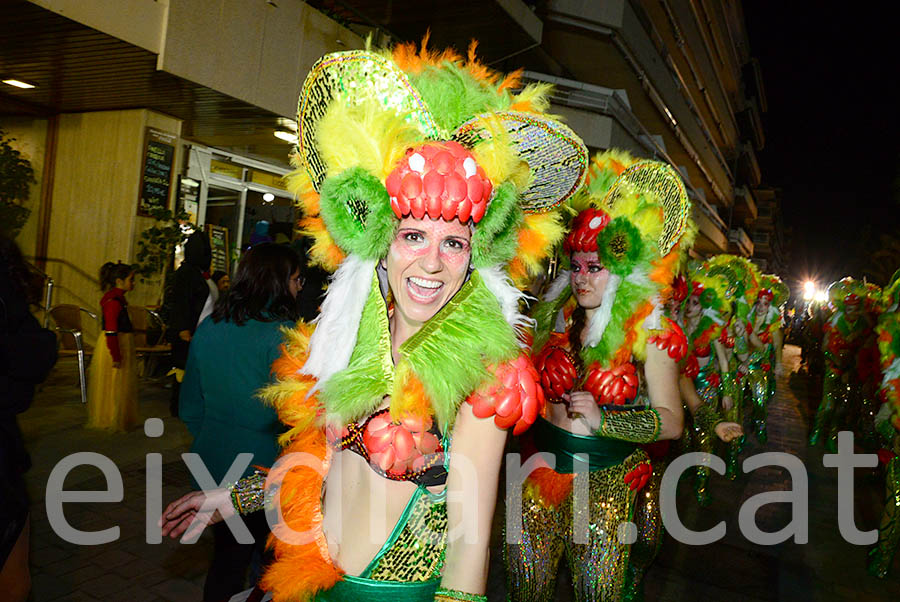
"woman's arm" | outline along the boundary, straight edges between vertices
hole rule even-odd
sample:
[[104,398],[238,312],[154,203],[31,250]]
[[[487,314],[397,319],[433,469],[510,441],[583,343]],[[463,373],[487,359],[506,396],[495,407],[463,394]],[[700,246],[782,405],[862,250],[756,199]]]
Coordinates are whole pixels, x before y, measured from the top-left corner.
[[492,418],[479,419],[474,415],[470,403],[461,404],[453,430],[447,484],[448,541],[441,588],[482,595],[486,586],[491,528],[497,494],[498,480],[507,433],[496,426]]
[[678,439],[682,436],[684,420],[679,388],[679,373],[677,364],[668,354],[665,350],[660,350],[654,345],[647,345],[647,356],[644,369],[651,405],[659,413],[660,425],[658,439]]
[[713,343],[714,349],[715,347],[717,366],[718,370],[721,376],[724,376],[729,370],[726,347],[717,339]]
[[106,302],[102,304],[103,322],[103,328],[107,346],[112,357],[114,367],[118,368],[122,360],[118,337],[118,323],[119,315],[123,308],[122,304],[116,298],[108,298]]

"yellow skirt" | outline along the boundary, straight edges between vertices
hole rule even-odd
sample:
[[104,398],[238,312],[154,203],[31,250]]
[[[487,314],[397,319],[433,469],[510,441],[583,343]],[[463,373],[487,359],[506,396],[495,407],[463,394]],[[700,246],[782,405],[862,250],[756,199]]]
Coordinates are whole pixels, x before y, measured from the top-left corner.
[[105,335],[101,333],[91,362],[88,389],[88,416],[87,427],[120,431],[127,431],[135,427],[138,421],[137,403],[138,395],[137,387],[138,383],[137,366],[133,333],[118,333],[122,361],[119,368],[114,368],[112,356],[104,339]]

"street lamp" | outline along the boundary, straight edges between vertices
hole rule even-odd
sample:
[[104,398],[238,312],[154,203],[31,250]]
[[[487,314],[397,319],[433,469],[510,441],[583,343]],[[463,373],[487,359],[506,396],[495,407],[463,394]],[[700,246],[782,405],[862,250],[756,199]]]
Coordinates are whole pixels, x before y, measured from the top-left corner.
[[816,286],[813,281],[807,280],[804,284],[804,290],[803,297],[805,301],[810,301],[815,298],[816,294]]

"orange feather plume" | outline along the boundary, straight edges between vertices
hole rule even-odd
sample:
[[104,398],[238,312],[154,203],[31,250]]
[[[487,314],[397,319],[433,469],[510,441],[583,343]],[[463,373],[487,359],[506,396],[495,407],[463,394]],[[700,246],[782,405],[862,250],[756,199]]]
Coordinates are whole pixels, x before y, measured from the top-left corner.
[[408,368],[400,383],[401,376],[396,376],[399,385],[391,399],[390,406],[390,413],[392,420],[398,422],[404,418],[411,416],[423,420],[430,419],[433,413],[432,406],[422,383]]
[[[280,496],[283,520],[274,529],[268,540],[268,546],[274,549],[275,560],[270,564],[261,581],[262,589],[274,592],[273,601],[278,602],[294,602],[310,600],[319,591],[330,588],[341,578],[342,572],[331,560],[322,527],[321,497],[323,477],[315,467],[305,466],[295,466],[269,476],[280,483]],[[292,443],[285,449],[286,453],[301,452],[312,455],[323,463],[327,462],[327,445],[324,429],[310,429],[296,437]],[[287,542],[301,534],[304,543]]]
[[525,487],[533,497],[538,497],[546,507],[558,507],[572,491],[574,474],[562,474],[546,467],[538,467],[526,478]]
[[621,365],[629,361],[632,355],[633,346],[637,340],[638,334],[638,328],[640,328],[644,321],[652,312],[654,308],[653,304],[648,301],[644,301],[638,308],[626,321],[623,327],[626,333],[624,342],[615,354],[610,366],[615,367]]

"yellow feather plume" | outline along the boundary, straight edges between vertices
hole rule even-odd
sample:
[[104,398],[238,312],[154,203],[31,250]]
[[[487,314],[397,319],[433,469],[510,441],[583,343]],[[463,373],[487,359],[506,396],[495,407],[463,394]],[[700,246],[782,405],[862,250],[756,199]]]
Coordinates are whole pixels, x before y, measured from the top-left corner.
[[526,287],[529,279],[541,273],[544,267],[543,263],[553,248],[561,241],[565,234],[565,229],[558,211],[536,214],[527,214],[519,231],[517,253],[510,265],[510,276],[517,287]]
[[343,102],[333,102],[318,125],[317,136],[319,153],[326,166],[326,176],[331,177],[353,167],[361,167],[383,181],[402,157],[408,147],[424,140],[420,131],[395,113],[385,110],[375,101],[353,105]]

